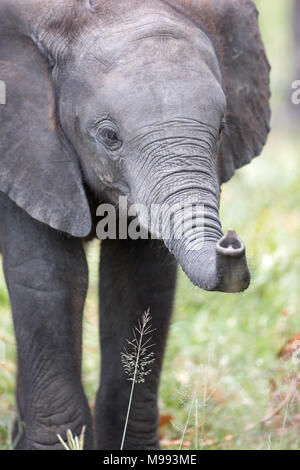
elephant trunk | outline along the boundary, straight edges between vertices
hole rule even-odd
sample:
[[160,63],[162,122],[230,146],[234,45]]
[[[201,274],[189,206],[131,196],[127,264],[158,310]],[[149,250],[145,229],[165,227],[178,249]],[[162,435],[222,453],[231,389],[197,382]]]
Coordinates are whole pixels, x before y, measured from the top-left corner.
[[208,234],[204,226],[204,239],[195,237],[194,231],[191,231],[191,235],[187,234],[182,240],[165,240],[165,244],[174,255],[184,271],[194,285],[208,291],[219,291],[231,293],[244,291],[249,286],[250,280],[250,274],[247,264],[244,244],[232,229],[228,230],[227,234],[223,236]]
[[207,291],[238,292],[244,291],[250,284],[250,275],[246,259],[244,244],[231,228],[224,237],[219,218],[219,185],[212,158],[207,157],[207,155],[191,153],[191,147],[189,147],[189,168],[182,167],[182,159],[187,157],[180,153],[180,163],[176,166],[176,152],[173,151],[172,171],[159,177],[159,168],[155,173],[160,180],[150,181],[154,172],[149,172],[143,179],[152,192],[147,191],[146,202],[148,208],[153,204],[165,205],[171,209],[173,223],[164,225],[165,216],[161,216],[160,230],[154,230],[156,236],[162,239],[169,250],[174,256],[190,280],[197,286]]

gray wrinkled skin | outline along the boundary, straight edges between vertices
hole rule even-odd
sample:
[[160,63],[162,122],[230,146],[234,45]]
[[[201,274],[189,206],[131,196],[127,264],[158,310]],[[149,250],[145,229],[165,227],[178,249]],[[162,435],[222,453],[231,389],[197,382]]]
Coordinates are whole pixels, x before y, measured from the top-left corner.
[[[4,271],[10,295],[18,347],[18,380],[17,395],[19,419],[26,424],[17,449],[60,449],[56,434],[65,435],[67,428],[79,436],[83,424],[87,426],[85,448],[116,449],[120,447],[130,388],[121,366],[120,353],[140,314],[150,307],[153,325],[156,361],[146,383],[136,387],[125,445],[126,450],[159,448],[157,392],[164,350],[173,303],[177,262],[196,286],[208,290],[239,292],[247,288],[250,280],[243,243],[232,230],[223,236],[219,215],[220,184],[230,178],[236,170],[261,152],[269,129],[269,69],[259,34],[254,3],[250,0],[202,0],[104,1],[72,0],[0,0],[0,78],[8,84],[7,104],[0,107],[1,136],[0,149],[0,240]],[[88,285],[88,274],[82,239],[95,232],[94,208],[101,202],[118,203],[119,196],[127,196],[130,203],[143,203],[149,210],[153,204],[175,205],[186,202],[204,205],[205,232],[192,233],[192,220],[180,240],[173,231],[171,238],[153,241],[104,240],[101,247],[100,288],[101,377],[95,412],[95,432],[81,382],[81,333],[82,313]]]

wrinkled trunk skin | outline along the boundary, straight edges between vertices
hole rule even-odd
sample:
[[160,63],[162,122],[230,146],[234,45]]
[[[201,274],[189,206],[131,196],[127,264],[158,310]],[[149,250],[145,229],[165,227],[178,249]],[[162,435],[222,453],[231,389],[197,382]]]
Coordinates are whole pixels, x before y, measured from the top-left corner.
[[199,249],[195,248],[195,244],[194,233],[191,239],[188,234],[182,241],[166,240],[165,244],[175,256],[182,268],[193,284],[207,291],[219,291],[231,293],[244,291],[249,286],[250,280],[250,275],[247,264],[244,245],[233,230],[229,230],[225,236],[210,235],[204,228],[204,240]]
[[[238,292],[244,291],[250,284],[250,275],[247,264],[244,245],[232,228],[224,237],[219,218],[219,185],[215,167],[215,158],[198,146],[190,145],[181,145],[179,149],[172,147],[172,153],[165,157],[164,162],[171,161],[172,167],[168,169],[168,164],[162,163],[162,155],[158,158],[152,158],[151,167],[144,172],[143,179],[144,183],[142,191],[137,195],[138,199],[150,208],[152,204],[167,204],[170,208],[183,204],[195,205],[196,209],[187,213],[182,209],[176,209],[176,221],[181,220],[184,224],[183,234],[178,237],[177,228],[178,223],[172,225],[171,236],[166,237],[160,236],[169,250],[175,257],[190,280],[197,286],[207,291]],[[155,159],[158,167],[155,167]]]

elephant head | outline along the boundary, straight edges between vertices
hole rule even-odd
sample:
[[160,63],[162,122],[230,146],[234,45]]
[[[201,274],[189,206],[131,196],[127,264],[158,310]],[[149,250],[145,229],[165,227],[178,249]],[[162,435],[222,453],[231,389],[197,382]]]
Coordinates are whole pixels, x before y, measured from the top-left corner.
[[[144,203],[149,209],[154,204],[166,204],[173,207],[186,203],[204,207],[204,230],[192,230],[198,219],[197,210],[186,224],[184,235],[178,239],[174,225],[171,236],[164,241],[192,282],[201,288],[229,292],[241,291],[248,287],[250,278],[243,243],[232,229],[224,237],[218,213],[221,184],[229,179],[235,171],[261,152],[269,130],[269,68],[258,28],[257,13],[253,0],[154,0],[150,2],[137,0],[100,1],[76,0],[0,0],[0,49],[1,79],[7,82],[7,105],[1,108],[1,123],[4,133],[0,146],[0,189],[36,219],[75,236],[85,236],[91,231],[91,218],[84,189],[84,184],[97,194],[105,194],[114,203],[120,195],[126,195],[132,203]],[[178,210],[179,219],[186,216]]]

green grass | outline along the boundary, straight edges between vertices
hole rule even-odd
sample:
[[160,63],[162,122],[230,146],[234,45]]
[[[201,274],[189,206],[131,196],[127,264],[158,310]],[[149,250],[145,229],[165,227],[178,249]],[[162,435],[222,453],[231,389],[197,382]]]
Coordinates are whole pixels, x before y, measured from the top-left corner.
[[[300,192],[300,138],[282,126],[274,129],[262,156],[241,171],[223,188],[221,213],[224,229],[234,227],[245,242],[253,278],[251,287],[247,292],[237,295],[206,293],[193,287],[185,276],[180,272],[174,315],[169,338],[160,391],[161,414],[171,414],[173,421],[162,430],[164,447],[178,448],[191,406],[193,405],[184,440],[184,446],[189,448],[218,449],[300,449],[300,403],[290,400],[266,423],[262,422],[265,416],[283,400],[291,386],[293,377],[300,372],[299,368],[290,361],[282,362],[277,357],[278,351],[291,336],[299,331],[300,293],[300,255],[299,250],[300,228],[299,208]],[[291,80],[288,16],[290,1],[258,0],[258,5],[261,10],[261,22],[270,60],[272,66],[273,110],[276,122],[285,112]],[[0,274],[0,340],[6,343],[7,361],[0,368],[0,449],[9,448],[9,433],[14,413],[15,347],[7,294],[3,279]],[[85,313],[84,362],[83,380],[92,406],[98,382],[99,352],[97,333],[97,263],[99,247],[93,243],[88,251],[91,271],[91,285]],[[198,430],[195,434],[195,414],[198,418]]]

